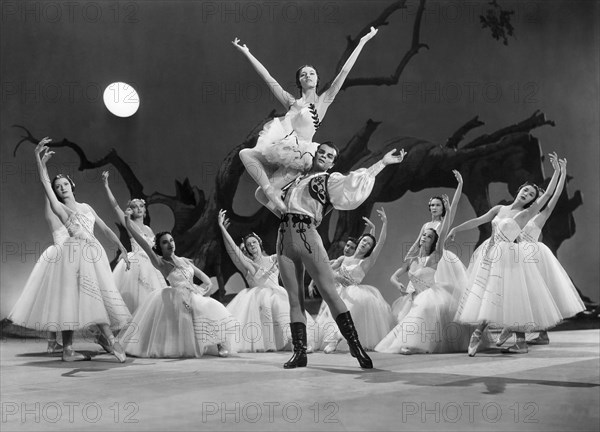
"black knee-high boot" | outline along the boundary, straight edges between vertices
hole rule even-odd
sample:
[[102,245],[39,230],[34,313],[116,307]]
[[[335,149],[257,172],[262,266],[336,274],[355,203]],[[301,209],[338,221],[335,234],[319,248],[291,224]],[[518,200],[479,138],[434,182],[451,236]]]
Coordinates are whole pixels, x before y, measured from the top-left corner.
[[307,356],[306,352],[307,346],[307,337],[306,324],[299,322],[293,322],[291,325],[291,330],[293,349],[293,356],[282,366],[286,369],[288,369],[307,366]]
[[356,357],[361,367],[368,369],[373,368],[373,364],[372,361],[363,348],[360,343],[350,312],[348,311],[338,315],[335,319],[341,333],[347,341],[352,356]]

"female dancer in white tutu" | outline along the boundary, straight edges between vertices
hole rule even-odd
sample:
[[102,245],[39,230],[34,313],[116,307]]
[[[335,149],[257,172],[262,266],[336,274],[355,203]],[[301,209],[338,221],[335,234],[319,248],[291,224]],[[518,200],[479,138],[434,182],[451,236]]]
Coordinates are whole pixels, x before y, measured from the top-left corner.
[[[227,306],[228,311],[240,322],[242,330],[240,340],[235,343],[233,349],[238,352],[258,352],[291,349],[290,317],[289,313],[290,309],[287,291],[278,284],[279,272],[276,255],[269,256],[264,252],[262,241],[258,235],[252,233],[244,237],[243,243],[247,255],[239,248],[227,230],[228,223],[225,210],[220,210],[218,218],[218,225],[221,230],[227,251],[233,263],[244,276],[250,287],[239,292]],[[313,318],[306,312],[307,322],[308,344],[311,348],[316,345],[315,338],[319,338],[319,331]]]
[[[45,197],[45,209],[44,214],[46,221],[50,227],[53,239],[53,244],[43,251],[35,265],[26,283],[22,293],[8,317],[14,323],[29,328],[33,328],[40,325],[36,318],[40,312],[31,308],[37,298],[47,296],[41,289],[47,289],[54,284],[47,281],[58,273],[54,271],[57,260],[61,257],[60,245],[69,237],[68,231],[52,211],[49,201]],[[58,343],[57,338],[57,331],[50,331],[53,325],[48,329],[47,352],[50,354],[62,352],[63,346]],[[46,151],[42,157],[44,163],[51,157]],[[43,308],[45,306],[40,302],[35,303],[37,307]]]
[[[152,264],[148,256],[129,233],[132,251],[128,253],[128,259],[132,266],[128,271],[124,261],[120,260],[112,271],[115,281],[123,299],[131,313],[135,312],[153,290],[167,287],[164,277]],[[127,204],[127,208],[131,209],[131,228],[137,231],[152,248],[154,244],[154,233],[150,227],[144,224],[146,212],[145,200],[141,199],[132,199]],[[108,180],[109,172],[104,170],[102,177],[106,193],[120,223],[125,227],[125,216],[118,204],[110,188]]]
[[509,205],[497,205],[485,214],[458,225],[449,232],[448,238],[453,239],[455,233],[474,228],[486,222],[492,222],[492,236],[488,239],[474,252],[468,271],[468,284],[460,303],[455,319],[459,322],[473,324],[478,323],[478,327],[472,334],[468,349],[469,356],[475,355],[481,342],[483,330],[490,324],[503,328],[509,328],[517,334],[517,344],[504,351],[510,353],[526,353],[525,332],[546,329],[555,325],[563,318],[537,266],[526,259],[530,255],[525,243],[514,243],[521,231],[532,217],[537,214],[542,203],[546,202],[558,179],[558,170],[555,169],[549,188],[541,197],[537,186],[527,183],[521,186],[513,203]]
[[[153,291],[135,312],[131,324],[118,335],[128,355],[146,358],[170,358],[201,357],[206,353],[226,358],[229,354],[229,340],[238,337],[239,324],[221,303],[207,296],[211,293],[213,286],[208,276],[194,265],[189,259],[175,256],[175,242],[170,232],[161,232],[156,235],[154,248],[150,246],[139,232],[132,228],[131,215],[133,211],[128,208],[125,212],[125,222],[129,232],[149,257],[153,265],[165,276],[171,286]],[[202,281],[202,285],[198,286],[193,283],[194,275]]]
[[[435,205],[433,213],[442,214],[441,208],[448,209],[448,215],[441,220],[441,226],[423,228],[418,246],[418,254],[409,256],[408,260],[392,276],[391,281],[404,292],[404,296],[413,300],[404,303],[409,305],[409,309],[399,316],[397,325],[381,341],[374,349],[379,352],[407,354],[457,352],[467,348],[472,329],[453,322],[458,304],[455,291],[461,289],[450,283],[441,283],[435,275],[444,259],[443,251],[445,238],[453,219],[462,192],[463,182],[462,177],[458,171],[452,170],[459,183],[450,206],[446,197],[442,198],[440,206]],[[408,272],[410,282],[405,290],[400,281],[400,276]],[[463,265],[463,279],[467,279]]]
[[266,83],[275,97],[288,111],[284,117],[274,119],[265,125],[254,148],[241,150],[239,155],[249,174],[259,186],[256,195],[260,202],[276,213],[282,213],[286,211],[281,196],[281,188],[296,177],[300,173],[311,168],[317,145],[312,139],[327,111],[340,89],[364,46],[379,31],[372,27],[369,33],[364,35],[332,83],[330,88],[321,94],[317,93],[319,78],[315,68],[308,65],[299,68],[296,73],[296,84],[301,93],[300,99],[296,99],[293,95],[284,90],[261,63],[252,55],[246,45],[240,45],[238,37],[231,43],[246,56],[259,75]]
[[83,329],[91,325],[97,324],[108,343],[105,347],[121,362],[125,361],[124,351],[112,334],[111,329],[116,330],[122,328],[131,320],[131,316],[114,283],[106,252],[93,233],[95,222],[103,232],[121,251],[128,266],[125,249],[117,237],[98,216],[90,206],[76,201],[73,192],[74,183],[67,177],[59,175],[50,181],[46,166],[47,159],[54,153],[45,145],[52,140],[46,137],[40,141],[35,150],[36,159],[41,181],[53,211],[65,226],[70,236],[61,245],[61,256],[55,264],[54,270],[56,274],[44,281],[45,286],[39,289],[46,295],[37,297],[31,307],[36,314],[35,319],[44,326],[51,323],[61,329],[63,341],[63,361],[88,360],[88,357],[74,351],[72,344],[74,329]]
[[[374,265],[383,247],[387,234],[387,218],[383,208],[377,211],[382,221],[382,226],[378,242],[372,234],[364,234],[359,238],[358,247],[352,257],[344,257],[332,266],[339,295],[346,305],[353,317],[358,334],[364,348],[371,351],[377,344],[390,330],[394,322],[390,307],[376,287],[360,284],[368,272]],[[323,347],[325,353],[334,353],[343,338],[328,307],[324,307],[316,319],[317,323],[325,332]]]
[[[566,159],[559,160],[555,154],[550,158],[555,169],[560,169],[560,178],[552,196],[547,205],[525,225],[518,238],[518,242],[526,244],[525,249],[529,251],[528,260],[536,263],[553,298],[563,318],[569,318],[585,310],[585,306],[570,278],[550,249],[543,243],[539,241],[542,229],[555,207],[561,194],[566,181],[566,169],[567,163]],[[549,343],[549,338],[546,330],[542,330],[537,338],[530,340],[527,344],[544,345]],[[501,346],[513,332],[509,328],[505,328],[498,338],[497,345]]]

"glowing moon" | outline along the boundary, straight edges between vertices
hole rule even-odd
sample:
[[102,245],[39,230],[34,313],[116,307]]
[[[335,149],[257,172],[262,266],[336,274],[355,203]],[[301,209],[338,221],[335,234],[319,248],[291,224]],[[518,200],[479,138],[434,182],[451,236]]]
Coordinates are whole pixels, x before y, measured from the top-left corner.
[[129,84],[122,82],[114,82],[106,87],[103,96],[104,103],[108,110],[113,114],[119,117],[130,117],[138,110],[140,103],[139,96],[136,90]]

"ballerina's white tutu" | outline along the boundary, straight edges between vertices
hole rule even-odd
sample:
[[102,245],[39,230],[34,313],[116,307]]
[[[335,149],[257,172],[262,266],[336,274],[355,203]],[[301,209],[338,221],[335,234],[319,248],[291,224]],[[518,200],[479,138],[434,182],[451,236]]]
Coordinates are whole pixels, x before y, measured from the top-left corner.
[[[336,280],[338,292],[350,312],[362,346],[368,350],[372,350],[391,329],[394,322],[391,307],[385,300],[377,288],[369,285],[360,285],[365,276],[364,271],[359,262],[351,265],[342,265],[336,272]],[[323,306],[316,319],[317,323],[324,333],[322,348],[332,341],[341,340],[337,350],[348,350],[347,343],[343,338],[327,305]]]
[[530,260],[531,253],[528,249],[526,243],[514,243],[521,230],[514,219],[495,217],[492,222],[492,236],[483,243],[474,253],[468,271],[468,283],[459,305],[456,320],[465,323],[478,323],[485,320],[491,325],[523,332],[529,332],[546,329],[559,323],[563,317],[536,263]]
[[84,212],[72,212],[65,224],[68,236],[57,232],[57,245],[48,249],[39,261],[39,266],[31,276],[21,297],[11,315],[11,319],[17,324],[30,328],[53,331],[80,330],[94,324],[109,324],[112,330],[123,328],[131,319],[131,315],[115,285],[106,252],[93,234],[95,219],[93,213],[89,210]]
[[541,230],[534,220],[539,216],[534,216],[527,224],[519,235],[518,240],[520,243],[524,243],[524,248],[528,252],[527,259],[536,263],[539,270],[563,318],[571,317],[585,310],[586,308],[570,278],[567,273],[558,260],[548,247],[543,243],[539,241]]
[[202,357],[205,353],[217,354],[216,344],[230,342],[239,339],[240,325],[220,302],[200,294],[200,287],[193,284],[193,268],[187,259],[180,259],[181,263],[177,263],[167,278],[172,287],[154,290],[134,314],[131,324],[119,334],[118,338],[128,355],[145,358],[173,358]]
[[255,147],[273,167],[272,172],[282,168],[288,172],[292,171],[301,172],[311,168],[318,144],[311,141],[319,125],[319,120],[316,110],[312,104],[302,107],[294,103],[284,117],[275,118],[266,124],[260,133]]
[[[227,309],[241,324],[240,339],[232,343],[232,349],[239,352],[275,351],[287,349],[291,349],[290,310],[288,295],[286,290],[278,284],[279,272],[275,255],[271,256],[269,268],[260,268],[253,274],[247,273],[246,279],[252,287],[240,291],[228,305]],[[316,347],[319,331],[313,318],[306,312],[307,322],[307,345]]]
[[[436,353],[459,352],[466,350],[474,327],[453,322],[458,305],[457,292],[460,288],[447,284],[443,284],[437,281],[439,268],[438,263],[438,270],[428,267],[419,267],[408,272],[410,281],[403,296],[393,304],[397,314],[398,324],[375,346],[375,351],[387,353],[400,353],[404,349],[408,349],[412,353]],[[457,280],[466,279],[466,274],[460,275],[460,269],[455,269]]]
[[[118,262],[113,271],[114,279],[124,301],[131,313],[134,313],[137,309],[147,298],[152,291],[158,289],[167,287],[166,281],[160,272],[152,264],[149,257],[132,237],[131,242],[132,251],[128,253],[128,258],[131,265],[128,271],[125,263],[122,259]],[[141,234],[151,247],[154,243],[154,238],[144,233]]]

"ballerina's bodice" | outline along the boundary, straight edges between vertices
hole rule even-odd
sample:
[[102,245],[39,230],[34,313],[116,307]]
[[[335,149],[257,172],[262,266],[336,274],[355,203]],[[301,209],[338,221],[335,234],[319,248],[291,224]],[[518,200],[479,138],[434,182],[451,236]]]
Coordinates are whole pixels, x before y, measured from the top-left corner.
[[435,283],[435,278],[434,278],[436,270],[430,267],[418,265],[413,271],[414,265],[409,269],[408,274],[410,284],[414,290],[414,291],[409,288],[406,292],[415,292],[419,293],[423,291],[432,287]]
[[359,285],[362,281],[366,274],[364,270],[361,265],[362,260],[356,263],[348,265],[342,263],[342,264],[335,272],[335,281],[345,287],[353,285]]
[[320,124],[318,113],[314,104],[309,104],[301,107],[296,101],[290,108],[282,120],[287,130],[289,127],[290,134],[293,132],[300,141],[304,141],[311,142],[316,131]]
[[52,232],[53,242],[56,246],[57,245],[63,244],[66,239],[70,237],[69,233],[67,229],[64,225],[61,225],[60,227],[56,229]]
[[273,255],[269,259],[270,264],[266,266],[260,266],[253,275],[247,271],[246,279],[250,287],[263,286],[269,284],[273,284],[278,285],[279,270],[276,259]]
[[535,217],[529,221],[518,236],[518,241],[521,242],[535,243],[538,242],[542,231],[541,229],[535,221]]
[[95,220],[93,213],[89,211],[83,212],[74,211],[69,216],[65,224],[67,230],[70,237],[88,240],[92,240],[95,239],[93,232],[94,228]]
[[512,218],[500,218],[496,216],[492,221],[492,234],[491,239],[493,240],[489,243],[509,242],[513,242],[518,237],[521,232],[521,229],[516,221]]

